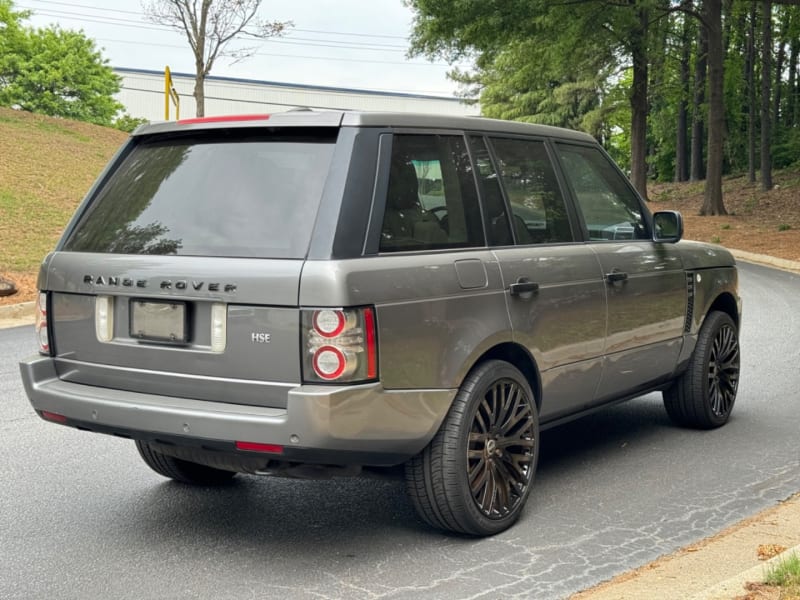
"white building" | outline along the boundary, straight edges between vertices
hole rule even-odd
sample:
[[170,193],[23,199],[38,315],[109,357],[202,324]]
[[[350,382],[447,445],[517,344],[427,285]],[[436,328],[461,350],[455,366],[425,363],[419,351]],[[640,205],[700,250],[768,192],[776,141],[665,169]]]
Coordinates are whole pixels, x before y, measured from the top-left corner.
[[[454,115],[478,115],[480,111],[478,105],[468,105],[455,98],[328,87],[213,76],[208,76],[205,83],[205,116],[276,112],[298,107],[327,110],[353,109],[357,110],[413,112]],[[134,117],[157,121],[165,119],[165,95],[164,72],[116,67],[113,71],[121,77],[121,89],[117,96],[128,114]],[[180,98],[180,117],[185,118],[195,117],[194,75],[172,72],[173,85]],[[174,106],[170,107],[170,118],[175,119]]]

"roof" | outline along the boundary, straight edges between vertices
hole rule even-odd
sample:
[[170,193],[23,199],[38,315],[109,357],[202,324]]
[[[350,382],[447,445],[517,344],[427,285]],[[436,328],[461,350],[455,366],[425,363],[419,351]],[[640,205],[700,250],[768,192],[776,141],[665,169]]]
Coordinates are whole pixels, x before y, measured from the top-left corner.
[[450,116],[417,113],[350,111],[320,111],[299,110],[260,115],[242,115],[220,116],[146,125],[136,130],[133,135],[138,135],[189,129],[213,129],[266,126],[271,127],[381,127],[416,128],[530,135],[545,137],[555,137],[580,141],[594,141],[593,137],[586,133],[550,126],[476,117]]

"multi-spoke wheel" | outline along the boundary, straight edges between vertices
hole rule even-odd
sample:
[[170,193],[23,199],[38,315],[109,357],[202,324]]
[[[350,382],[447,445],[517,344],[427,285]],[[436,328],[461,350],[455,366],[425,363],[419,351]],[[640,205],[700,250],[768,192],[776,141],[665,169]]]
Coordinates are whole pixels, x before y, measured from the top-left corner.
[[510,364],[502,361],[488,361],[475,368],[465,380],[437,434],[425,450],[406,465],[406,477],[409,494],[420,516],[434,527],[474,535],[493,535],[511,526],[518,518],[530,491],[538,457],[538,415],[530,385],[522,374]]
[[709,429],[721,426],[728,420],[734,405],[738,386],[740,365],[740,356],[737,327],[730,316],[722,312],[714,311],[707,316],[699,332],[696,346],[686,371],[671,387],[664,392],[664,403],[669,416],[678,424],[694,428]]

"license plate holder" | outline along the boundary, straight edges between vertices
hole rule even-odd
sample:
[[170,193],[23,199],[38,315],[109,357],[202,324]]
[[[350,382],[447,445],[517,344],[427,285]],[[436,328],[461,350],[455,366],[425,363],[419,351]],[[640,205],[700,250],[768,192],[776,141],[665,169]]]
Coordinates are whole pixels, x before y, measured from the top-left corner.
[[130,336],[135,339],[170,344],[188,344],[188,312],[186,303],[173,301],[133,299],[130,302]]

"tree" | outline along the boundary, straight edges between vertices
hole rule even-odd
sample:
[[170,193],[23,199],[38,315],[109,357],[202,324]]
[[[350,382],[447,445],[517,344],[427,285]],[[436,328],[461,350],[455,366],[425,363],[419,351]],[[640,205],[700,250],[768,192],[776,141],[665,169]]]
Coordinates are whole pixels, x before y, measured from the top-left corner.
[[707,160],[707,169],[704,201],[700,211],[700,215],[723,215],[728,214],[723,202],[722,189],[722,181],[724,150],[724,131],[725,119],[723,94],[724,84],[724,61],[722,31],[722,0],[704,0],[702,10],[702,20],[707,32],[708,48],[708,82],[709,94]]
[[0,0],[0,105],[15,106],[27,111],[91,122],[102,125],[110,125],[116,114],[122,107],[112,96],[119,91],[119,80],[90,39],[81,32],[63,30],[57,27],[33,29],[23,27],[20,22],[29,15],[25,12],[14,12],[12,3],[7,0]]
[[264,21],[256,16],[262,0],[154,0],[142,5],[145,13],[152,22],[170,27],[184,34],[194,55],[196,74],[194,92],[197,117],[205,116],[204,82],[219,57],[228,56],[237,62],[253,55],[257,48],[253,46],[232,48],[229,43],[238,38],[264,39],[282,34],[292,22]]
[[762,4],[762,35],[763,39],[761,81],[761,143],[760,149],[761,163],[761,189],[767,191],[772,189],[771,136],[771,125],[772,117],[770,112],[771,104],[772,50],[772,1],[764,0]]

